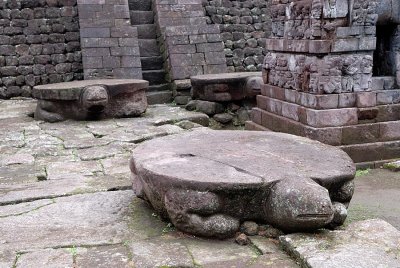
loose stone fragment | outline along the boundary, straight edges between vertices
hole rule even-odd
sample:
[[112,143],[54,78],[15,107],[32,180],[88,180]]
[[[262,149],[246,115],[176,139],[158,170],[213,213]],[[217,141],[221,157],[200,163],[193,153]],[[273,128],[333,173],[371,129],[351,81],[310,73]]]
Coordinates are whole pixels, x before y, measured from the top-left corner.
[[259,232],[259,235],[269,238],[273,238],[275,239],[284,234],[283,232],[278,229],[274,228],[271,226],[270,226],[264,230]]
[[254,222],[250,221],[245,221],[241,226],[240,230],[245,234],[251,236],[257,235],[258,231],[258,224]]
[[248,245],[250,243],[250,239],[248,238],[246,234],[242,233],[240,233],[236,236],[235,240],[236,244],[237,242],[238,244],[243,246],[244,245]]
[[221,114],[217,114],[212,117],[218,122],[224,124],[226,124],[232,121],[233,120],[233,116],[227,113],[223,113]]

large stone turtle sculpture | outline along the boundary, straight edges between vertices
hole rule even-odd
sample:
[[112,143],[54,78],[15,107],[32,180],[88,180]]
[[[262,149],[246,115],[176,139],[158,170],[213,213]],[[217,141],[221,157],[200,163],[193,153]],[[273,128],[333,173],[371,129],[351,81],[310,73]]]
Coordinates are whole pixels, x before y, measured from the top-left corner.
[[35,86],[33,90],[33,95],[38,101],[37,108],[35,114],[35,119],[51,122],[56,122],[69,119],[78,120],[94,120],[106,118],[131,117],[140,115],[146,111],[147,107],[147,102],[146,91],[149,85],[149,81],[134,79],[103,79],[99,80],[87,80]]
[[241,221],[250,220],[267,223],[287,232],[309,231],[324,227],[331,227],[342,225],[347,215],[347,208],[352,197],[354,189],[355,166],[351,159],[340,149],[301,137],[280,133],[244,131],[217,131],[202,129],[183,134],[160,138],[143,143],[134,150],[130,163],[133,180],[133,187],[137,196],[150,202],[156,211],[169,220],[179,229],[195,235],[222,238],[232,236],[238,231]]

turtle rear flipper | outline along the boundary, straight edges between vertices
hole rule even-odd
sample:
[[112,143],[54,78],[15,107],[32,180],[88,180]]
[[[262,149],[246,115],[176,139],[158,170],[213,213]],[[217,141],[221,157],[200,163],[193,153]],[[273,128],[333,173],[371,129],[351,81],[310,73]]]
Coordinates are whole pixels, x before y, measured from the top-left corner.
[[239,220],[229,215],[220,213],[221,203],[218,196],[213,193],[188,190],[170,190],[165,196],[165,207],[170,218],[173,224],[180,230],[201,236],[223,238],[230,237],[238,231],[240,224]]

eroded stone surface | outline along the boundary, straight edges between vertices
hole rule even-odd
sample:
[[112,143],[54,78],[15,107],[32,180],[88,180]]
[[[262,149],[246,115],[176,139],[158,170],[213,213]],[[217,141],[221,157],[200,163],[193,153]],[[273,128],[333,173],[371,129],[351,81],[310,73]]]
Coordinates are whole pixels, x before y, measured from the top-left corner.
[[[212,267],[212,265],[217,265],[220,263],[229,263],[227,262],[235,263],[246,262],[250,261],[258,256],[256,251],[250,246],[241,246],[235,243],[231,240],[227,240],[223,241],[213,240],[212,244],[209,240],[198,239],[194,240],[186,241],[187,247],[192,254],[194,260],[196,264],[203,266],[207,266]],[[210,255],[210,251],[215,253]]]
[[208,125],[208,119],[206,115],[194,112],[189,112],[183,109],[163,105],[151,106],[143,116],[138,118],[125,118],[116,120],[110,119],[102,121],[81,122],[69,121],[54,123],[47,123],[35,120],[26,115],[34,111],[35,102],[31,100],[12,100],[8,101],[0,101],[0,151],[2,155],[0,159],[0,204],[8,204],[67,195],[117,189],[128,189],[131,185],[128,163],[131,151],[136,147],[135,143],[180,132],[185,130],[173,124],[188,120]]
[[317,229],[328,224],[341,225],[345,219],[336,220],[333,202],[348,203],[351,199],[353,186],[351,182],[355,174],[354,164],[344,152],[335,148],[303,138],[277,133],[261,133],[241,131],[221,131],[197,130],[185,134],[157,139],[138,146],[133,152],[131,163],[134,190],[139,197],[149,201],[160,214],[171,219],[175,226],[184,231],[198,235],[224,237],[233,235],[239,229],[239,222],[245,219],[264,221],[289,231]]
[[53,268],[59,267],[72,268],[74,267],[73,260],[73,256],[72,252],[67,249],[44,249],[46,250],[41,250],[33,252],[26,253],[21,255],[16,263],[15,268],[26,268],[47,267],[55,267]]
[[138,116],[145,112],[147,105],[147,100],[145,91],[148,87],[148,82],[144,80],[124,79],[108,79],[104,80],[87,80],[37,86],[33,88],[33,96],[39,100],[35,114],[35,119],[51,122],[56,122],[68,119],[81,120],[88,120],[119,117],[129,117]]
[[[2,242],[0,245],[0,250],[7,249],[11,249],[23,251],[50,247],[80,245],[94,245],[112,243],[122,243],[128,236],[129,230],[126,217],[134,194],[130,191],[119,191],[113,192],[86,194],[67,197],[56,198],[53,203],[34,208],[30,212],[26,212],[20,215],[12,215],[0,219],[0,235]],[[0,210],[4,209],[0,205]],[[43,201],[34,201],[34,203]]]
[[382,220],[365,220],[367,221],[356,222],[347,227],[346,230],[334,231],[325,231],[314,234],[293,234],[281,237],[280,240],[289,252],[295,256],[304,266],[317,268],[342,267],[361,267],[365,268],[386,267],[400,267],[400,232],[395,228]]
[[[203,267],[290,267],[288,261],[295,265],[288,255],[277,247],[278,252],[272,252],[274,243],[264,237],[252,236],[250,246],[240,246],[229,240],[213,244],[216,240],[204,240],[186,235],[176,230],[170,223],[165,221],[144,201],[134,196],[130,190],[131,184],[128,164],[131,151],[139,145],[123,140],[135,136],[135,142],[140,144],[143,140],[178,132],[176,126],[180,126],[181,121],[189,120],[206,125],[209,118],[202,114],[188,112],[180,108],[167,106],[150,106],[143,117],[114,119],[86,122],[67,121],[53,124],[36,121],[26,115],[33,113],[36,101],[28,100],[0,101],[0,163],[0,267],[12,268],[18,258],[24,264],[16,267],[52,267],[48,260],[53,260],[52,264],[64,263],[61,267],[68,267],[72,263],[76,267],[101,267],[99,262],[110,267],[131,267],[135,248],[127,248],[133,244],[145,247],[152,241],[176,241],[180,246],[175,249],[182,249],[182,244],[190,255],[195,256],[191,263],[185,258],[188,267],[199,267],[195,262],[204,263]],[[136,254],[142,262],[152,263],[152,254],[143,255],[140,250]],[[4,163],[2,156],[11,157],[16,154],[30,161],[18,160]],[[50,175],[55,179],[48,179],[46,169],[50,166]],[[387,190],[379,195],[394,194]],[[164,254],[172,260],[175,255]],[[380,187],[381,183],[377,183],[374,188]],[[114,144],[117,151],[112,151]],[[176,252],[172,247],[169,252]],[[373,195],[372,199],[380,197]]]
[[110,246],[104,246],[88,248],[78,248],[76,255],[76,263],[77,267],[90,267],[107,268],[111,267],[122,268],[134,268],[133,263],[131,263],[128,251],[126,247],[121,245],[112,245]]
[[135,266],[136,267],[150,268],[155,267],[194,267],[191,255],[185,245],[178,240],[174,239],[157,238],[133,243],[130,246],[132,255],[132,259]]

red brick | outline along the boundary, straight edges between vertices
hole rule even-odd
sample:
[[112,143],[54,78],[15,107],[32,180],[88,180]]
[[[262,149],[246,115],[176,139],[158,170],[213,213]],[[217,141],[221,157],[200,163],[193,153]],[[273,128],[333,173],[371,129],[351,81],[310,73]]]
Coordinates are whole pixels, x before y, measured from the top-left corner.
[[337,95],[339,95],[339,101],[338,108],[348,108],[355,107],[356,105],[356,98],[355,93],[342,93]]
[[358,92],[356,95],[356,103],[357,107],[362,108],[368,107],[372,107],[376,106],[377,100],[376,92]]
[[251,112],[251,120],[255,123],[261,125],[262,112],[261,110],[257,108],[253,108]]
[[282,116],[286,117],[287,118],[291,119],[295,121],[299,121],[299,117],[298,112],[299,105],[286,102],[282,102]]
[[342,128],[340,127],[320,128],[306,127],[305,128],[305,134],[304,136],[309,138],[315,140],[319,141],[323,143],[336,146],[341,144],[342,136]]
[[257,107],[264,110],[267,110],[268,98],[264,96],[259,95],[257,96],[256,97],[257,103]]
[[366,124],[344,127],[343,126],[342,135],[342,144],[345,145],[353,144],[366,143],[374,142],[378,140],[380,135],[380,126],[377,122],[372,124]]
[[400,139],[400,121],[394,121],[390,122],[386,122],[380,123],[380,139],[381,141],[396,140]]
[[357,109],[355,108],[332,109],[328,110],[316,110],[305,108],[305,117],[300,116],[300,121],[304,124],[311,126],[320,128],[321,127],[334,127],[339,126],[354,125],[358,123]]
[[268,86],[270,89],[271,94],[270,97],[273,98],[281,100],[285,100],[285,89],[283,88],[278,87],[269,85]]

